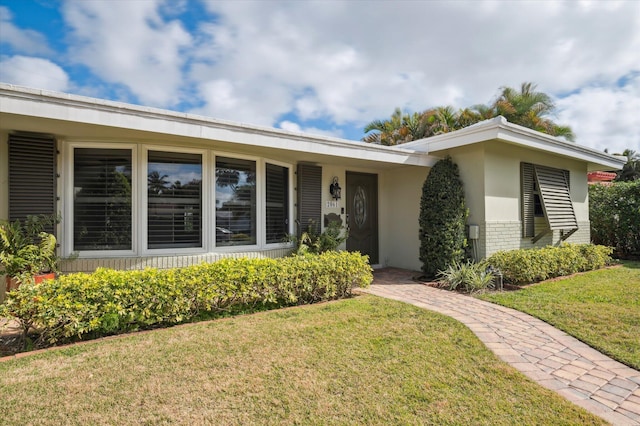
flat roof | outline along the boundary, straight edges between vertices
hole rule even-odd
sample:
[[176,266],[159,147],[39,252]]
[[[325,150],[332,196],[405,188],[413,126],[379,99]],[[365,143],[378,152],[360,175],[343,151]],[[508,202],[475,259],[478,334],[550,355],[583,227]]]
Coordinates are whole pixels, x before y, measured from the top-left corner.
[[444,150],[488,141],[496,140],[587,162],[589,170],[620,170],[626,162],[626,158],[618,157],[511,123],[500,116],[456,131],[406,143],[398,146],[386,146],[326,136],[315,135],[235,122],[197,115],[75,95],[0,83],[0,126],[6,128],[17,122],[26,128],[11,128],[12,131],[35,131],[38,119],[43,120],[49,127],[80,124],[209,141],[215,141],[252,147],[258,147],[331,157],[387,163],[430,167],[441,158]]
[[[0,83],[0,117],[4,117],[0,122],[0,127],[11,127],[9,121],[16,121],[19,116],[35,119],[52,120],[59,123],[65,122],[164,134],[196,139],[225,142],[242,145],[280,149],[304,153],[388,163],[430,167],[440,159],[421,151],[396,146],[392,147],[319,135],[315,135],[216,119],[198,115],[136,105],[44,90],[24,87]],[[28,131],[28,128],[10,129]],[[55,129],[49,131],[54,133]]]
[[406,143],[403,147],[435,155],[444,150],[492,140],[497,140],[533,149],[584,161],[588,163],[588,170],[614,170],[621,169],[626,162],[626,157],[616,156],[571,142],[509,122],[504,117],[499,116],[456,131]]

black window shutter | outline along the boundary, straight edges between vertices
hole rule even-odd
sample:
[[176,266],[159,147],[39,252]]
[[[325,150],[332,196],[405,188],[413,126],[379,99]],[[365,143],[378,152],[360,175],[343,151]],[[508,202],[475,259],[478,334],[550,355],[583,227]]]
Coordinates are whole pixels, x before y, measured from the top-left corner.
[[307,231],[311,220],[315,225],[315,231],[320,232],[321,221],[322,167],[308,164],[298,164],[297,171],[297,209],[298,235]]
[[[56,201],[56,166],[57,150],[55,138],[47,135],[19,134],[11,134],[8,141],[9,155],[9,220],[23,220],[30,215],[45,215],[52,216],[57,214]],[[55,231],[50,228],[49,232]]]
[[266,230],[266,243],[278,243],[283,241],[286,237],[289,231],[289,168],[266,163],[266,216],[265,220]]
[[533,164],[527,163],[521,163],[521,188],[522,210],[523,238],[534,237],[535,229],[534,225],[535,209],[534,184],[534,168]]

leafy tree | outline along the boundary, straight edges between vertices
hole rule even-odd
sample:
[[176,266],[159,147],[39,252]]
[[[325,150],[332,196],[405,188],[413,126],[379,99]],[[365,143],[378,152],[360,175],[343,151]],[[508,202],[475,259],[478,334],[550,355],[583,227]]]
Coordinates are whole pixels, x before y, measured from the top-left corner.
[[627,157],[627,163],[624,165],[622,170],[618,171],[616,176],[615,181],[619,182],[626,181],[633,181],[640,180],[640,154],[631,149],[627,149],[621,154]]
[[549,118],[555,113],[556,106],[549,95],[536,91],[536,84],[524,82],[519,90],[509,87],[503,87],[496,100],[488,104],[481,104],[457,110],[451,106],[440,106],[426,110],[420,113],[402,113],[401,108],[396,108],[390,118],[386,120],[374,120],[365,126],[365,135],[362,140],[366,142],[387,145],[395,145],[435,135],[451,132],[500,115],[504,116],[508,121],[545,133],[574,141],[575,136],[570,127],[557,124]]
[[439,271],[443,271],[451,265],[463,261],[467,243],[465,233],[465,225],[468,212],[465,203],[463,185],[459,175],[458,166],[448,157],[434,164],[424,183],[420,205],[419,225],[420,229],[420,259],[423,264],[422,270],[426,277],[431,278],[435,277]]
[[615,182],[609,186],[599,184],[589,185],[589,211],[592,241],[596,244],[600,244],[613,247],[617,255],[623,257],[640,257],[640,179],[632,182]]

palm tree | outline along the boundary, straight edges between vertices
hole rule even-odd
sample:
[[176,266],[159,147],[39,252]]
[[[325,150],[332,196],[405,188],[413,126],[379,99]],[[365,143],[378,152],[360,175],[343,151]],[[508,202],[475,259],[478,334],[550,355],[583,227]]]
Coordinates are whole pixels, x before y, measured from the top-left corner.
[[411,115],[407,114],[403,117],[403,124],[406,129],[407,135],[405,138],[408,138],[407,142],[411,140],[416,140],[424,138],[430,135],[429,132],[429,124],[427,118],[424,113],[415,112]]
[[168,175],[164,174],[162,175],[157,171],[151,171],[148,175],[148,190],[150,193],[158,195],[163,193],[168,187],[169,183],[167,179]]
[[555,104],[549,95],[536,91],[536,85],[526,81],[521,86],[519,91],[510,87],[503,87],[497,99],[488,105],[480,104],[458,110],[451,106],[441,106],[429,109],[421,113],[403,114],[400,108],[396,108],[390,118],[386,120],[374,120],[365,127],[365,136],[361,139],[366,142],[387,145],[395,145],[435,135],[451,132],[497,116],[503,116],[510,122],[555,136],[562,137],[569,141],[574,141],[575,135],[569,126],[558,125],[549,118],[555,111]]
[[623,166],[622,170],[618,171],[615,181],[633,181],[640,180],[640,154],[631,149],[627,149],[621,154],[627,157],[627,163]]
[[536,85],[530,82],[526,82],[521,85],[520,92],[510,87],[503,87],[501,93],[492,105],[496,116],[501,115],[506,118],[509,122],[520,125],[555,136],[561,136],[570,141],[575,141],[575,136],[570,128],[571,127],[558,125],[546,117],[553,114],[556,108],[554,103],[550,96],[542,92],[536,91]]
[[375,120],[367,124],[364,129],[366,135],[361,139],[366,142],[390,146],[407,142],[425,137],[425,133],[427,126],[423,119],[423,115],[418,113],[408,114],[403,114],[400,108],[396,108],[391,116],[389,120]]
[[484,105],[476,105],[476,106],[465,108],[458,111],[457,123],[460,128],[468,127],[479,122],[494,117],[492,116],[484,116],[489,113],[486,111],[490,109]]
[[476,112],[469,108],[459,110],[455,110],[453,106],[442,106],[431,109],[425,112],[429,126],[429,136],[452,132],[476,123],[480,120],[480,116]]
[[486,120],[491,119],[497,116],[496,110],[493,105],[477,104],[469,108],[475,114],[478,121],[482,121]]

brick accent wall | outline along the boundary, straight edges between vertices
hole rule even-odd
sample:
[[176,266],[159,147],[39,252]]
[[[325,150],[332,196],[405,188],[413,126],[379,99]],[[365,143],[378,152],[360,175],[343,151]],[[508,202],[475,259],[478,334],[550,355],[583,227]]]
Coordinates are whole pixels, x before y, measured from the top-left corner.
[[210,253],[195,255],[186,255],[139,257],[103,258],[79,258],[72,260],[63,262],[61,266],[61,272],[65,273],[74,272],[93,272],[96,268],[101,267],[126,270],[133,270],[142,269],[149,267],[161,269],[165,269],[188,266],[206,262],[213,262],[225,258],[238,258],[242,257],[255,258],[274,258],[283,257],[287,255],[291,252],[291,248],[279,248],[270,250],[245,252]]
[[[486,222],[480,225],[480,237],[477,241],[479,258],[485,258],[498,251],[526,248],[542,247],[548,245],[559,245],[561,241],[559,231],[547,234],[534,244],[531,242],[531,238],[522,238],[522,223],[519,221],[506,221],[504,222]],[[572,243],[590,243],[590,221],[578,222],[579,229],[565,241]]]

